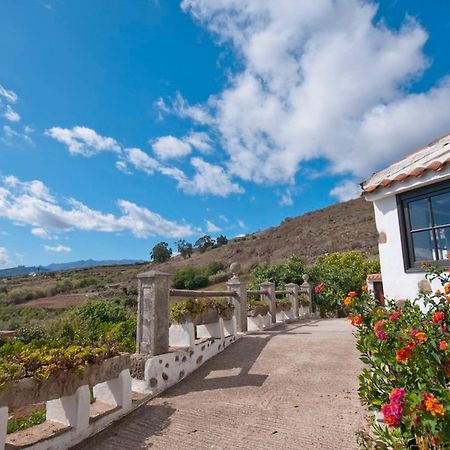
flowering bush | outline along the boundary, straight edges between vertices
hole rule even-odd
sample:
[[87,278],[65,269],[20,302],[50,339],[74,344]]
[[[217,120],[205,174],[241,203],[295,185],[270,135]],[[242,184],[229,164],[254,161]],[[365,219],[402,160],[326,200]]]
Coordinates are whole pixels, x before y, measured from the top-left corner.
[[[365,293],[359,296],[349,293],[342,303],[347,312],[352,323],[357,329],[356,333],[358,349],[361,353],[361,359],[366,366],[361,372],[359,393],[364,405],[368,405],[370,409],[381,412],[384,420],[383,426],[373,419],[371,435],[361,433],[360,438],[363,448],[380,449],[450,449],[450,397],[449,393],[450,373],[449,325],[450,321],[450,274],[442,275],[435,271],[427,275],[431,280],[439,278],[444,287],[444,293],[420,294],[414,303],[408,301],[400,308],[390,301],[385,308],[379,305]],[[419,305],[423,304],[423,311]]]

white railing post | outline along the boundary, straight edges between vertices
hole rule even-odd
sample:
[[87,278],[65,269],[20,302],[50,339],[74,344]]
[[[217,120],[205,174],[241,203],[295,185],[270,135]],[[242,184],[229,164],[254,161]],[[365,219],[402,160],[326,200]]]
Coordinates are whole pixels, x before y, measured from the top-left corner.
[[125,409],[131,408],[132,400],[132,382],[129,369],[125,369],[119,374],[117,378],[100,383],[93,387],[93,391],[95,399],[116,407],[118,406]]
[[72,395],[53,400],[47,401],[46,406],[46,420],[55,421],[71,427],[77,430],[85,430],[89,425],[90,397],[89,385],[83,385]]
[[233,296],[229,296],[234,306],[234,314],[236,318],[236,327],[238,332],[247,332],[247,284],[239,279],[240,269],[239,263],[231,263],[230,269],[233,275],[231,279],[227,283],[227,287],[230,292],[234,292],[236,294]]
[[169,346],[169,274],[156,271],[149,271],[138,275],[137,276],[139,284],[138,295],[137,339],[137,353],[144,353],[152,356],[168,352]]
[[266,293],[261,295],[261,300],[269,304],[270,311],[272,323],[276,323],[276,301],[275,288],[275,284],[271,282],[265,282],[260,285],[260,289],[264,291],[266,291]]
[[289,283],[285,285],[286,289],[290,291],[288,294],[286,294],[287,299],[291,301],[293,313],[294,313],[294,317],[297,319],[299,318],[299,312],[298,291],[298,285],[294,283]]

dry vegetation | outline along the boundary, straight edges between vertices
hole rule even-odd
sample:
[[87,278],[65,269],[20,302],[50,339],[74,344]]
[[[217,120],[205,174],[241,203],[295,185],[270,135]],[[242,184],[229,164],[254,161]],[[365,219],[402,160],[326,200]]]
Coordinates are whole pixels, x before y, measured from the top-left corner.
[[320,255],[337,251],[360,250],[376,257],[377,251],[377,237],[372,204],[360,199],[338,204],[294,218],[287,218],[278,226],[240,238],[231,239],[227,245],[201,253],[195,251],[189,260],[178,256],[165,263],[158,265],[146,265],[108,266],[74,270],[60,273],[46,273],[33,278],[27,276],[4,279],[0,280],[0,305],[11,300],[11,292],[15,291],[13,304],[49,308],[66,308],[84,302],[86,298],[114,298],[136,294],[136,275],[150,267],[173,273],[183,266],[204,267],[213,261],[220,261],[227,267],[231,262],[238,261],[246,272],[259,263],[281,261],[293,255],[301,256],[306,262],[311,263]]

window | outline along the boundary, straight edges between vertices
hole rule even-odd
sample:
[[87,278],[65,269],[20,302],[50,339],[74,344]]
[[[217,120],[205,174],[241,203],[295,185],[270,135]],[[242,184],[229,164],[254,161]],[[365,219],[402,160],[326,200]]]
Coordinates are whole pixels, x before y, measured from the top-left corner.
[[450,182],[446,181],[420,189],[405,193],[398,196],[398,205],[401,228],[405,269],[409,271],[420,270],[424,262],[429,262],[448,267],[450,262]]

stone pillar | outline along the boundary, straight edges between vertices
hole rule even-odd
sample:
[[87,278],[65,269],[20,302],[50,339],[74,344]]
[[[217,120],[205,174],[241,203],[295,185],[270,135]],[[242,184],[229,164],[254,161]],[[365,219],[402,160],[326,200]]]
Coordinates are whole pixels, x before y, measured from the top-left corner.
[[276,323],[276,301],[275,288],[275,284],[271,282],[265,282],[260,285],[260,289],[268,292],[265,294],[261,295],[261,300],[269,304],[270,311],[272,323]]
[[138,291],[137,344],[137,353],[144,353],[152,356],[160,354],[167,353],[169,348],[169,274],[156,271],[148,271],[137,276],[139,284]]
[[298,285],[294,283],[289,283],[285,285],[286,289],[290,291],[287,295],[286,294],[287,299],[291,301],[292,307],[293,312],[296,319],[299,318],[299,312],[298,291]]
[[113,406],[116,407],[118,406],[126,410],[132,407],[132,382],[129,369],[124,369],[117,378],[104,382],[98,384],[93,387],[93,392],[96,399]]
[[52,421],[56,421],[73,428],[78,431],[86,429],[89,425],[90,403],[90,393],[88,385],[83,385],[76,390],[75,394],[58,399],[47,401],[46,408],[46,419]]
[[239,279],[240,267],[239,263],[232,263],[230,267],[231,272],[233,273],[233,277],[227,282],[227,286],[228,290],[236,293],[237,295],[230,297],[232,301],[235,308],[234,312],[236,319],[236,327],[238,332],[247,332],[247,283]]
[[312,286],[310,285],[309,280],[309,275],[305,274],[302,277],[304,281],[301,286],[301,292],[307,296],[309,305],[309,310],[310,314],[314,313],[315,312],[315,308],[313,302]]

